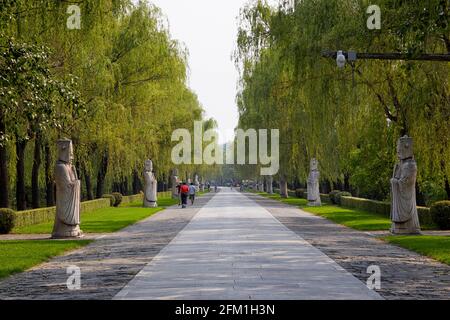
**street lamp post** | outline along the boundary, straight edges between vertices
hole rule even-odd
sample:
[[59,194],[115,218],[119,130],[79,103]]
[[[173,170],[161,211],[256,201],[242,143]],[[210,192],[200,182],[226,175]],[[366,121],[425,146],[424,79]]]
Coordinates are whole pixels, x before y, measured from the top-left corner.
[[347,60],[348,61],[353,62],[357,60],[394,60],[417,61],[429,61],[446,62],[450,62],[450,54],[427,54],[411,55],[403,53],[358,53],[354,51],[330,51],[326,50],[321,53],[322,57],[336,59],[337,63],[340,68],[344,67]]

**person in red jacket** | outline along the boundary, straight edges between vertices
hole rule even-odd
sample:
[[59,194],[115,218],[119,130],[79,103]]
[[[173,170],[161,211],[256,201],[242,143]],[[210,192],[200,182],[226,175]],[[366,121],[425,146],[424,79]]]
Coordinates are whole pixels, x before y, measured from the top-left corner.
[[187,201],[189,193],[189,186],[185,183],[187,182],[183,182],[180,188],[181,196],[181,198],[182,208],[186,208],[187,204]]

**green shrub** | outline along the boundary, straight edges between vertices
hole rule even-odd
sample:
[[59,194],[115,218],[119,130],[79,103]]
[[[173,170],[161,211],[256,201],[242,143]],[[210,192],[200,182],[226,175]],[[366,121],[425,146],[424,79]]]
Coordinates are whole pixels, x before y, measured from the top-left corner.
[[335,202],[337,205],[341,205],[341,197],[350,197],[352,196],[351,193],[343,191],[344,192],[338,192],[334,197]]
[[110,194],[106,194],[102,195],[102,198],[106,198],[110,200],[110,206],[115,206],[116,198],[114,195]]
[[450,201],[440,201],[435,203],[431,206],[431,207],[430,211],[434,222],[438,225],[441,230],[450,230]]
[[336,195],[340,193],[342,191],[338,190],[334,190],[330,192],[329,195],[330,200],[332,204],[337,204],[336,199]]
[[14,227],[16,218],[15,213],[13,210],[5,208],[1,208],[0,211],[0,234],[8,234]]
[[295,190],[295,196],[298,198],[304,198],[304,193],[305,195],[306,190],[302,188],[299,188]]
[[121,204],[122,200],[123,197],[121,193],[117,192],[113,192],[112,195],[114,196],[115,200],[114,207],[118,207]]

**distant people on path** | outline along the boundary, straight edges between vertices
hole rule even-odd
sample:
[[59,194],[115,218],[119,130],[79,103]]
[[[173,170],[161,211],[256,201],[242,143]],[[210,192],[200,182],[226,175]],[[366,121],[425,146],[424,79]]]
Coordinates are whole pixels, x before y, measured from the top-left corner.
[[189,187],[189,198],[191,201],[191,205],[193,205],[195,200],[196,188],[194,184],[195,183],[191,183]]
[[217,184],[215,184],[214,187],[214,191],[217,192],[218,190]]
[[187,201],[189,193],[189,186],[185,183],[187,182],[183,182],[180,188],[181,194],[181,200],[182,208],[186,208],[187,204]]
[[209,182],[207,184],[207,188],[208,192],[210,192],[211,186]]

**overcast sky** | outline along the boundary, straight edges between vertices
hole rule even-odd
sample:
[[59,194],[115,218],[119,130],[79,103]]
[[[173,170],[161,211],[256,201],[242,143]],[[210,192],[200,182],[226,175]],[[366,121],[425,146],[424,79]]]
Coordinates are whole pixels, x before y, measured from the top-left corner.
[[218,122],[220,130],[234,129],[237,125],[238,115],[235,100],[238,75],[231,57],[235,47],[237,31],[237,18],[240,10],[249,0],[151,0],[149,1],[162,9],[164,15],[168,18],[170,30],[172,37],[185,44],[189,52],[189,60],[190,74],[189,85],[197,94],[201,103],[206,111],[206,116],[215,118]]

